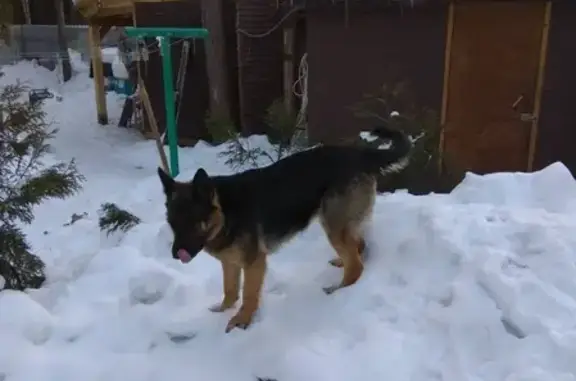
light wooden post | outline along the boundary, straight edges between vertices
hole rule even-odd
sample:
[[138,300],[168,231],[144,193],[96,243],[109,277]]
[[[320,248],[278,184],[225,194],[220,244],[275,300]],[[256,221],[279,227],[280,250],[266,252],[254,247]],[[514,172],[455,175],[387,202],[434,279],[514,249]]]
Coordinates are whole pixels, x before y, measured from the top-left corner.
[[104,85],[104,77],[103,70],[102,53],[100,47],[100,31],[98,26],[90,24],[88,28],[89,39],[91,58],[93,69],[93,74],[95,94],[95,98],[97,110],[97,119],[99,124],[104,125],[108,125],[108,118]]
[[529,150],[528,154],[527,171],[534,171],[534,161],[536,152],[536,148],[538,136],[538,129],[544,86],[549,36],[552,8],[552,1],[547,1],[545,7],[541,43],[538,67],[537,80],[534,101],[533,119],[530,131]]
[[454,29],[455,6],[454,1],[451,1],[448,6],[448,10],[446,30],[444,61],[443,84],[442,103],[440,117],[440,132],[438,152],[439,152],[438,164],[438,173],[442,175],[444,155],[445,132],[448,103],[449,82],[452,44]]

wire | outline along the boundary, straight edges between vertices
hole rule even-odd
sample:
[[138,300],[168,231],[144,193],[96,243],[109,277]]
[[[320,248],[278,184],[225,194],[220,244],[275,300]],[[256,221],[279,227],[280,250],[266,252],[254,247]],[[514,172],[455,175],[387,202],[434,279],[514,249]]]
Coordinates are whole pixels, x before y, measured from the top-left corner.
[[262,38],[267,36],[271,34],[276,30],[281,27],[285,20],[289,17],[294,13],[299,11],[304,8],[300,7],[294,7],[289,11],[271,28],[267,31],[263,33],[257,34],[253,34],[248,32],[243,29],[237,28],[237,32],[238,32],[250,38]]

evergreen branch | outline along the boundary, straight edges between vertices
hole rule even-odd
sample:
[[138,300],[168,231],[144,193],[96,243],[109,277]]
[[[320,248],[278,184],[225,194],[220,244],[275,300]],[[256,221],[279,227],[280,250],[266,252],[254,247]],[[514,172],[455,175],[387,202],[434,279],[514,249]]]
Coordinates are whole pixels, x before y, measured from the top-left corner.
[[77,172],[74,162],[68,164],[58,164],[43,170],[37,175],[25,182],[21,187],[6,191],[10,195],[0,203],[0,218],[11,220],[17,218],[23,222],[28,224],[32,222],[33,218],[32,207],[48,199],[53,198],[63,199],[76,193],[81,187],[81,183],[85,178]]
[[21,229],[10,223],[4,222],[0,228],[0,257],[10,252],[22,252],[30,250],[29,244],[26,242],[24,234]]
[[29,246],[22,231],[14,225],[4,223],[0,228],[0,273],[6,281],[4,288],[10,289],[23,290],[30,287],[35,288],[40,287],[45,280],[44,269],[45,271],[45,265],[39,258],[29,252]]
[[105,231],[109,235],[119,230],[123,232],[126,232],[141,222],[141,219],[127,211],[120,208],[115,203],[105,203],[101,205],[100,211],[99,226],[101,231]]
[[74,161],[67,164],[58,164],[43,170],[36,176],[25,183],[21,188],[20,193],[20,197],[30,203],[35,205],[49,198],[57,198],[62,199],[73,195],[80,190],[82,181],[84,181],[84,177],[78,173]]

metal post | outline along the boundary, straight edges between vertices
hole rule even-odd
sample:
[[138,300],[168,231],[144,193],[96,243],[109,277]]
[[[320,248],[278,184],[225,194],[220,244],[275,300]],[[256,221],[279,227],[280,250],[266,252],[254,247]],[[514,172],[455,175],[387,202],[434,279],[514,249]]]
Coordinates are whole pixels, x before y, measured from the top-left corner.
[[165,100],[166,122],[166,131],[168,139],[170,154],[170,171],[173,178],[179,174],[178,150],[177,143],[177,136],[175,116],[175,99],[174,94],[173,73],[170,37],[161,37],[161,47],[163,74],[164,94]]
[[176,177],[179,173],[178,150],[176,125],[175,114],[175,100],[173,78],[173,72],[171,50],[171,37],[205,39],[208,35],[208,30],[204,28],[177,28],[155,27],[126,27],[125,32],[127,36],[140,38],[153,36],[160,37],[160,49],[162,57],[163,75],[163,80],[165,100],[166,122],[166,132],[168,139],[170,154],[170,171],[172,177]]

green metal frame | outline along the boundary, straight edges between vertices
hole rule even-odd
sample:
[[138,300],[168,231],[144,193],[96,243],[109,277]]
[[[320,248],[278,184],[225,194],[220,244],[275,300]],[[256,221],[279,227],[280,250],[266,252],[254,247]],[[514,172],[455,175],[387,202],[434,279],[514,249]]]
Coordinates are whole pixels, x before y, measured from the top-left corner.
[[159,27],[125,27],[126,34],[130,37],[140,38],[149,37],[159,37],[162,60],[166,118],[166,128],[170,153],[170,171],[172,177],[176,177],[179,173],[179,166],[177,136],[175,114],[175,104],[172,61],[171,50],[171,38],[183,38],[206,39],[209,34],[208,30],[204,28],[181,28]]

